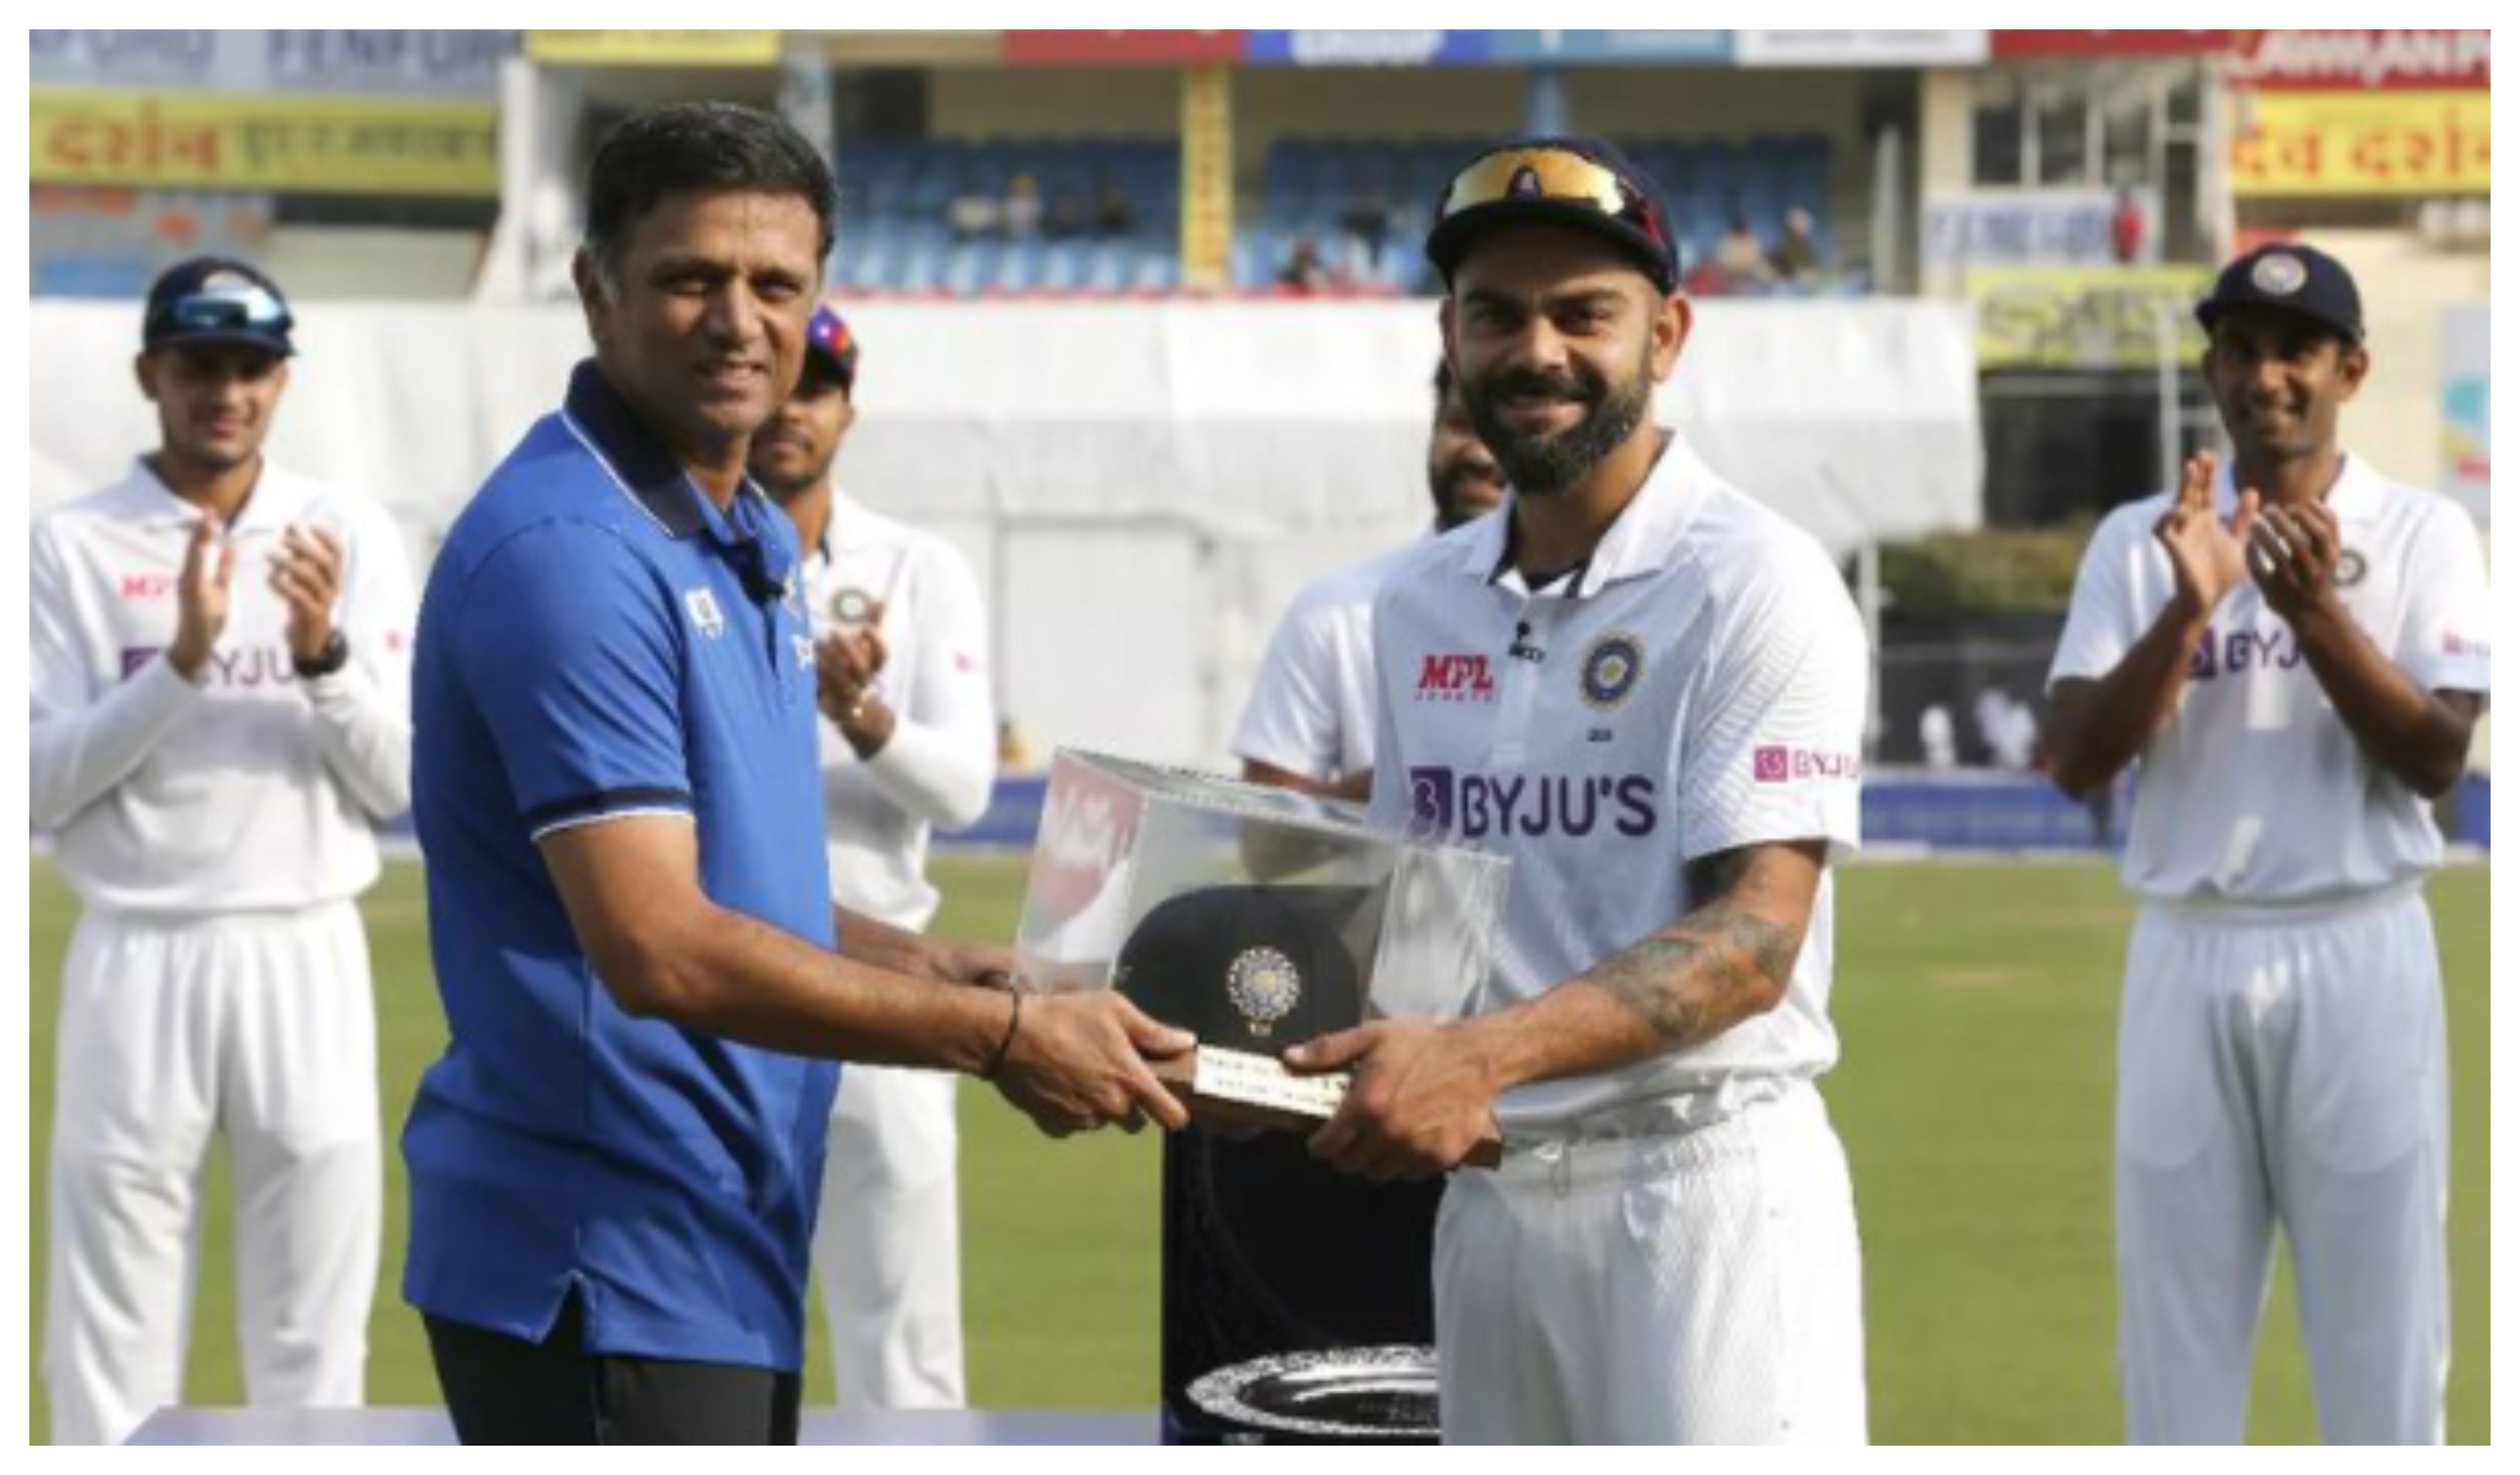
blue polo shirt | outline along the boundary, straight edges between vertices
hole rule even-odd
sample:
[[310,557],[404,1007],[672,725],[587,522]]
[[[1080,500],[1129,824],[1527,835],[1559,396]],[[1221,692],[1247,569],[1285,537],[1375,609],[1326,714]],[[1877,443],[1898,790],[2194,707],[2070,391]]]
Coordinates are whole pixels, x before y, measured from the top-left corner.
[[425,1076],[402,1139],[412,1191],[405,1297],[423,1312],[516,1337],[543,1338],[573,1288],[582,1299],[589,1351],[794,1370],[802,1364],[804,1288],[835,1068],[627,1016],[591,970],[536,844],[556,831],[636,815],[685,816],[697,827],[701,888],[714,902],[829,948],[833,942],[821,817],[810,627],[794,579],[794,536],[785,517],[748,484],[722,516],[590,362],[577,368],[562,411],[539,421],[457,519],[424,593],[414,678],[416,820],[427,862],[432,954],[452,1045]]

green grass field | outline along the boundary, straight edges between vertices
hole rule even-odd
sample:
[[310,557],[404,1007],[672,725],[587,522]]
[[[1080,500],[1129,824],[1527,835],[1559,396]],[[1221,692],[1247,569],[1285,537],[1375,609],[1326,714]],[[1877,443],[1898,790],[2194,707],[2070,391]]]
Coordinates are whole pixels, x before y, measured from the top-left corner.
[[[2114,1377],[2108,1209],[2108,1134],[2117,988],[2130,908],[2099,865],[1860,865],[1840,880],[1838,1017],[1846,1057],[1825,1090],[1852,1160],[1865,1242],[1872,1434],[1882,1443],[2115,1442],[2121,1430]],[[1042,1139],[983,1087],[963,1096],[966,1290],[972,1398],[987,1406],[1148,1407],[1157,1392],[1156,1144],[1112,1133],[1055,1145]],[[2439,879],[2432,894],[2446,954],[2454,1089],[2453,1283],[2457,1305],[2449,1430],[2454,1443],[2489,1443],[2488,875],[2471,868]],[[377,968],[388,1143],[396,1135],[420,1072],[443,1045],[443,1027],[428,967],[419,869],[398,864],[366,904]],[[36,1353],[39,1357],[54,1028],[60,965],[75,904],[40,860],[31,889]],[[397,1298],[405,1194],[398,1155],[388,1150],[385,1264],[373,1317],[370,1400],[389,1406],[437,1401],[418,1321]],[[224,1175],[214,1172],[186,1399],[199,1405],[241,1403]],[[2287,1286],[2279,1284],[2267,1325],[2250,1426],[2257,1441],[2305,1442],[2317,1434]],[[943,861],[947,933],[1011,935],[1022,882],[1014,860]],[[817,1320],[808,1399],[827,1399],[826,1349]],[[33,1390],[34,1440],[48,1437],[40,1381]]]

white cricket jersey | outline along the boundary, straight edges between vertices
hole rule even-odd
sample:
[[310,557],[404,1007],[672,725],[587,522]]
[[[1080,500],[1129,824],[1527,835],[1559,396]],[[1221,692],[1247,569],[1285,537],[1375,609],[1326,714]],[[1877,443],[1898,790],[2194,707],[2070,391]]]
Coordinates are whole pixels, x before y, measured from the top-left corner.
[[1328,783],[1372,768],[1375,727],[1372,613],[1374,598],[1386,578],[1413,551],[1405,546],[1334,572],[1306,586],[1287,609],[1274,634],[1230,745],[1235,756]]
[[964,557],[944,539],[873,512],[835,490],[823,547],[807,554],[805,587],[818,637],[839,623],[859,623],[870,600],[883,606],[878,629],[888,654],[871,690],[896,714],[896,731],[872,761],[861,760],[829,718],[819,719],[827,844],[834,899],[856,911],[906,930],[924,928],[940,899],[923,872],[932,826],[958,830],[977,821],[988,807],[997,769],[997,730],[988,668],[986,616],[976,580]]
[[[138,462],[126,481],[47,512],[33,524],[30,552],[31,811],[33,827],[56,832],[56,859],[86,904],[99,910],[183,914],[293,909],[357,896],[380,870],[374,824],[408,808],[410,790],[410,673],[415,588],[401,534],[383,506],[265,463],[255,488],[226,536],[236,551],[227,622],[197,684],[185,681],[162,657],[178,630],[178,582],[199,512]],[[297,680],[286,640],[287,608],[268,580],[289,526],[332,530],[345,553],[336,622],[350,642],[350,666],[322,681]]]
[[[1690,907],[1683,869],[1699,856],[1765,843],[1825,841],[1833,858],[1859,843],[1861,752],[1870,674],[1862,625],[1839,573],[1814,538],[1721,480],[1677,438],[1576,576],[1534,594],[1505,559],[1510,517],[1489,517],[1418,548],[1392,574],[1375,608],[1380,766],[1372,812],[1381,824],[1429,826],[1514,860],[1496,962],[1475,1006],[1485,1011],[1529,999],[1684,917]],[[1499,1100],[1498,1117],[1510,1135],[1613,1135],[1699,1127],[1833,1065],[1838,1049],[1826,1010],[1832,976],[1832,886],[1824,874],[1785,999],[1714,1039],[1620,1071],[1517,1088]]]
[[[2173,717],[2139,755],[2123,879],[2142,896],[2263,904],[2318,901],[2408,881],[2439,865],[2445,849],[2427,804],[2366,757],[2334,710],[2285,621],[2269,607],[2253,581],[2245,581],[2214,612]],[[2382,652],[2424,689],[2489,693],[2491,609],[2481,539],[2466,513],[2444,497],[2387,480],[2351,455],[2327,501],[2342,529],[2339,590],[2350,612]],[[2153,532],[2174,495],[2167,492],[2120,508],[2102,523],[2084,561],[2048,681],[2106,677],[2158,619],[2177,590],[2172,563]],[[2236,496],[2228,466],[2215,488],[2216,516],[2228,520]]]

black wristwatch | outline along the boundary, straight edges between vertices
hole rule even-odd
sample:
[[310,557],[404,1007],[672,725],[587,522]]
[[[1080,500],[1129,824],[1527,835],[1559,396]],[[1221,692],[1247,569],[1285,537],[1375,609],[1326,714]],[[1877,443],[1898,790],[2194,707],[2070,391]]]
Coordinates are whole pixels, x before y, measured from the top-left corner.
[[337,628],[332,631],[320,652],[311,659],[292,656],[294,674],[302,680],[316,680],[335,675],[347,665],[349,658],[349,645],[344,633]]

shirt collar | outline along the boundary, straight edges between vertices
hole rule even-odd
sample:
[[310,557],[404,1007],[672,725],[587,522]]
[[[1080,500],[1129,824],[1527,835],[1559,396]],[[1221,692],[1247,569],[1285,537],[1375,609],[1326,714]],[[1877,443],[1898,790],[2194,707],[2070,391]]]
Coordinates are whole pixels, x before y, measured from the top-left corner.
[[[285,474],[277,472],[266,455],[252,490],[235,524],[228,530],[229,535],[276,534],[297,520],[309,499],[306,489]],[[158,477],[145,456],[134,458],[130,486],[137,503],[135,519],[146,527],[190,527],[202,516],[202,508],[179,495]]]
[[609,383],[595,360],[587,359],[573,371],[562,410],[569,427],[627,495],[671,536],[681,539],[706,530],[717,541],[729,541],[725,521],[676,458],[648,428],[628,400]]
[[[1713,481],[1715,476],[1674,433],[1669,433],[1664,448],[1644,484],[1618,516],[1565,592],[1583,598],[1616,582],[1656,573],[1668,566],[1703,498],[1691,494],[1696,485]],[[1462,574],[1488,582],[1512,576],[1507,558],[1514,505],[1519,494],[1510,492],[1505,506],[1473,523],[1460,567]]]
[[[2363,459],[2346,450],[2337,479],[2325,497],[2328,508],[2340,520],[2366,520],[2378,515],[2385,485],[2379,474]],[[2227,519],[2237,504],[2236,462],[2227,458],[2218,470],[2215,490],[2216,506]]]

